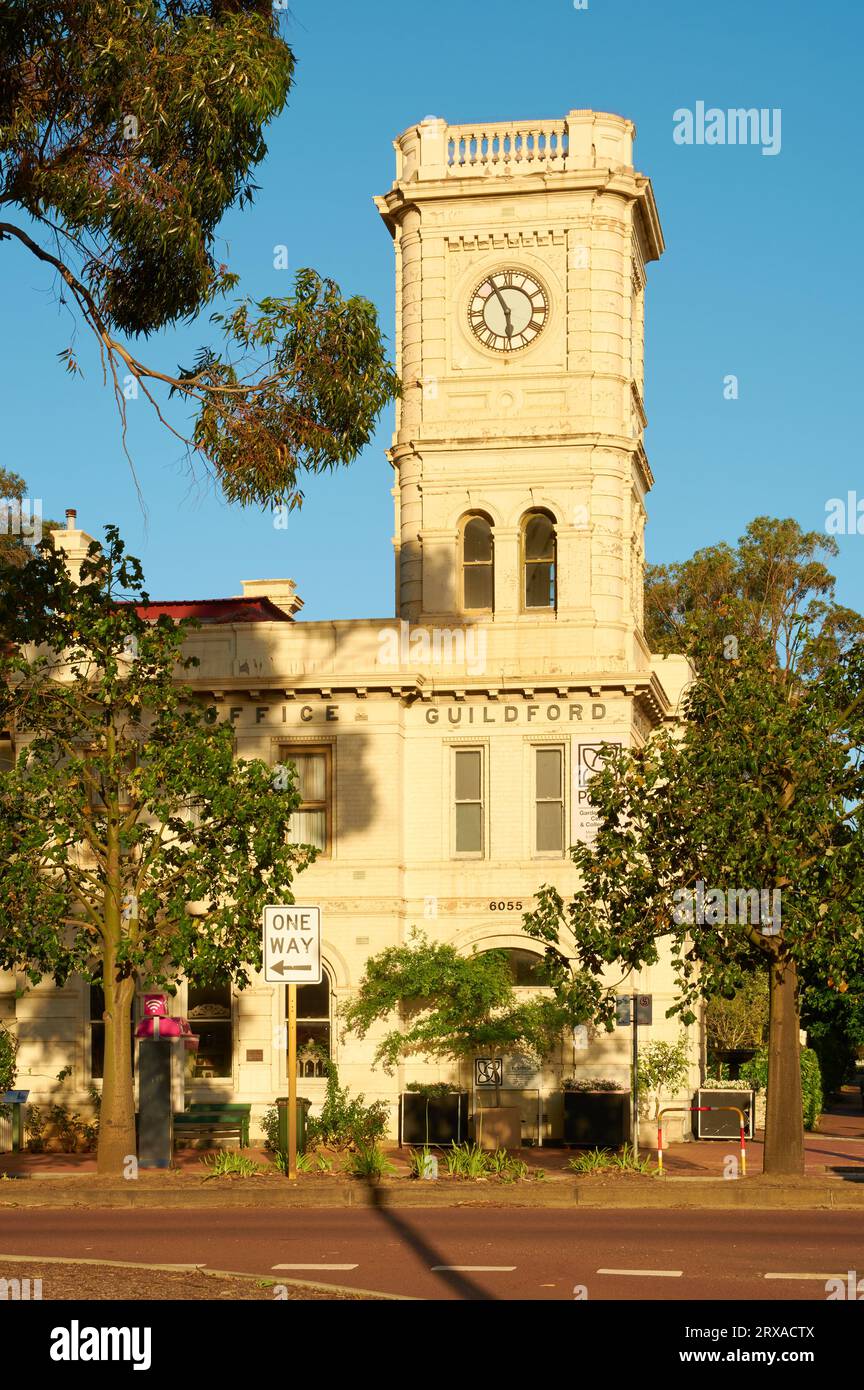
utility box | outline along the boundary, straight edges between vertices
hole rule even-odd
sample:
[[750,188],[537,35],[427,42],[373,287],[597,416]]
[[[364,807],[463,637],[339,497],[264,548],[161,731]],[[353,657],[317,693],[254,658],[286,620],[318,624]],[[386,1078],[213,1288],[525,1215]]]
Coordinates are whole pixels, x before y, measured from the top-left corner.
[[186,1060],[189,1050],[197,1047],[198,1038],[192,1035],[186,1019],[168,1017],[165,996],[147,996],[146,1014],[137,1027],[139,1112],[138,1135],[138,1163],[141,1168],[169,1168],[173,1155],[173,1116],[183,1112],[185,1105]]
[[[743,1112],[745,1124],[745,1137],[752,1139],[754,1132],[754,1092],[748,1089],[732,1090],[719,1090],[699,1089],[696,1094],[694,1103],[696,1107],[735,1107]],[[697,1110],[694,1116],[696,1135],[699,1139],[721,1139],[734,1140],[740,1137],[740,1118],[732,1109],[713,1109]]]

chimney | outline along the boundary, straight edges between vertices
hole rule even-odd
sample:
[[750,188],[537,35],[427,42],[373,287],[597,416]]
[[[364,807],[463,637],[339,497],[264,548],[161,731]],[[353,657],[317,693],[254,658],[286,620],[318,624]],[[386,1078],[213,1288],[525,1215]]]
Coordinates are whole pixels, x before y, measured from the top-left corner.
[[292,617],[303,605],[303,600],[297,595],[295,581],[288,579],[274,579],[242,581],[243,597],[265,597]]
[[87,557],[88,548],[93,538],[78,528],[77,517],[77,509],[67,508],[65,513],[66,523],[65,528],[60,528],[50,533],[54,547],[64,555],[67,569],[75,582],[79,582],[81,562]]

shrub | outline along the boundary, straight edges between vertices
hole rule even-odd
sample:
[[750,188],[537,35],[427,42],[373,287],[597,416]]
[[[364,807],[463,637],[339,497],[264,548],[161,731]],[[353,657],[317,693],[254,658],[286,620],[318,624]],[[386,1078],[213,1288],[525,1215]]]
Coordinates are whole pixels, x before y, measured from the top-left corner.
[[[823,1100],[821,1076],[818,1057],[812,1049],[802,1048],[800,1052],[800,1059],[804,1128],[812,1131],[816,1126],[821,1113]],[[763,1090],[767,1088],[768,1071],[768,1052],[763,1049],[756,1054],[753,1059],[741,1067],[741,1080],[756,1090]]]
[[581,1175],[612,1171],[633,1172],[646,1175],[652,1172],[651,1159],[647,1157],[643,1159],[637,1158],[631,1146],[626,1142],[618,1153],[604,1149],[591,1151],[569,1158],[567,1166],[570,1171]]
[[492,1174],[497,1176],[503,1181],[522,1181],[527,1177],[529,1169],[526,1162],[513,1156],[506,1149],[500,1148],[488,1154],[488,1171]]
[[639,1158],[629,1143],[625,1143],[620,1151],[612,1156],[611,1165],[613,1169],[644,1174],[648,1174],[652,1172],[650,1157]]
[[267,1171],[265,1167],[235,1151],[224,1150],[202,1157],[200,1161],[209,1171],[207,1175],[207,1181],[211,1178],[235,1175],[246,1177],[262,1175]]
[[[389,1105],[384,1101],[376,1101],[367,1105],[363,1093],[351,1098],[347,1087],[340,1086],[337,1065],[327,1056],[322,1058],[327,1078],[327,1086],[324,1104],[320,1115],[307,1117],[307,1149],[319,1145],[341,1150],[377,1143],[385,1135],[389,1122]],[[278,1151],[278,1109],[274,1105],[266,1111],[258,1122],[265,1136],[265,1150],[274,1153]]]
[[425,1098],[438,1098],[454,1094],[465,1094],[457,1084],[444,1082],[434,1083],[427,1083],[413,1082],[406,1086],[405,1091],[415,1093]]
[[578,1174],[590,1174],[609,1169],[614,1156],[611,1150],[603,1149],[595,1149],[570,1157],[566,1167],[571,1171]]
[[808,1027],[808,1044],[818,1058],[822,1079],[823,1092],[828,1093],[838,1093],[853,1071],[855,1052],[854,1046],[847,1034],[837,1027],[825,1027],[820,1025],[816,1027]]
[[45,1131],[47,1127],[47,1118],[40,1107],[31,1104],[27,1109],[25,1126],[27,1135],[26,1146],[30,1152],[43,1152],[45,1147]]
[[15,1080],[16,1070],[17,1041],[4,1025],[0,1024],[0,1094],[12,1089]]
[[499,1148],[494,1151],[483,1150],[476,1144],[465,1142],[459,1145],[454,1142],[449,1150],[445,1152],[444,1157],[448,1173],[454,1177],[477,1180],[496,1175],[501,1181],[522,1181],[528,1176],[529,1168],[524,1161],[513,1156],[505,1148]]
[[359,1141],[355,1151],[348,1154],[345,1165],[345,1171],[352,1176],[369,1180],[377,1181],[388,1174],[396,1171],[395,1167],[384,1155],[377,1143]]
[[458,1146],[454,1141],[451,1147],[444,1155],[447,1169],[451,1176],[475,1179],[484,1176],[488,1169],[488,1154],[476,1144],[470,1144],[466,1141]]
[[562,1079],[562,1089],[571,1092],[588,1092],[593,1091],[614,1092],[623,1090],[621,1084],[611,1079],[597,1078],[577,1078],[571,1077]]
[[411,1177],[417,1179],[423,1179],[433,1160],[437,1161],[431,1150],[427,1145],[420,1149],[411,1149],[409,1156],[409,1172]]
[[329,1057],[325,1062],[327,1086],[324,1104],[320,1116],[310,1117],[307,1123],[308,1142],[338,1149],[358,1149],[376,1144],[386,1132],[389,1120],[389,1106],[384,1100],[376,1101],[367,1105],[363,1093],[351,1098],[347,1087],[340,1086],[337,1066]]
[[265,1136],[265,1150],[272,1152],[278,1152],[278,1110],[275,1105],[266,1110],[259,1122],[261,1128]]
[[28,1137],[26,1146],[30,1152],[43,1152],[52,1130],[60,1146],[60,1151],[70,1153],[95,1150],[97,1144],[99,1124],[98,1117],[94,1120],[85,1120],[79,1113],[60,1103],[52,1103],[45,1114],[39,1106],[28,1106],[26,1128]]
[[806,1130],[816,1129],[822,1110],[823,1098],[821,1073],[819,1059],[815,1051],[804,1047],[800,1055],[804,1125]]

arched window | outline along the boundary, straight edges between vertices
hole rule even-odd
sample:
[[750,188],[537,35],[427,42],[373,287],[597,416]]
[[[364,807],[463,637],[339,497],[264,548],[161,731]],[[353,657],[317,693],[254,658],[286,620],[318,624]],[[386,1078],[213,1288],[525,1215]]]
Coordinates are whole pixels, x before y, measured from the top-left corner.
[[557,602],[557,549],[554,517],[544,511],[537,511],[528,514],[523,520],[522,540],[524,580],[523,599],[525,609],[536,609],[554,610]]
[[494,535],[491,520],[483,514],[474,514],[463,520],[461,537],[462,557],[462,569],[463,609],[473,611],[491,611],[494,607]]
[[544,965],[544,956],[537,952],[519,948],[512,948],[500,947],[491,949],[506,956],[509,964],[512,984],[519,987],[545,985],[546,981],[543,969]]
[[[297,989],[297,1074],[301,1079],[325,1076],[323,1058],[332,1056],[331,981],[326,969],[323,969],[321,984],[300,985]],[[285,991],[285,1016],[287,1022],[288,1012],[288,985]]]

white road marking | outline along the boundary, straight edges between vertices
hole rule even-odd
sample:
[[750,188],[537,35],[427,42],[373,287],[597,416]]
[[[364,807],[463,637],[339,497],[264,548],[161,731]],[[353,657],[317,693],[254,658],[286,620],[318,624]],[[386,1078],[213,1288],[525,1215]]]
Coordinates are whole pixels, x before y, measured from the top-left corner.
[[516,1266],[467,1265],[458,1266],[452,1265],[450,1266],[439,1266],[431,1267],[431,1272],[515,1272]]
[[351,1271],[360,1267],[355,1263],[281,1263],[270,1268],[275,1271]]
[[763,1277],[767,1280],[794,1280],[805,1281],[809,1280],[822,1281],[826,1281],[832,1279],[846,1279],[848,1271],[841,1273],[765,1273]]
[[620,1269],[602,1268],[595,1271],[599,1274],[622,1276],[653,1277],[682,1277],[684,1271],[678,1270],[658,1270]]

